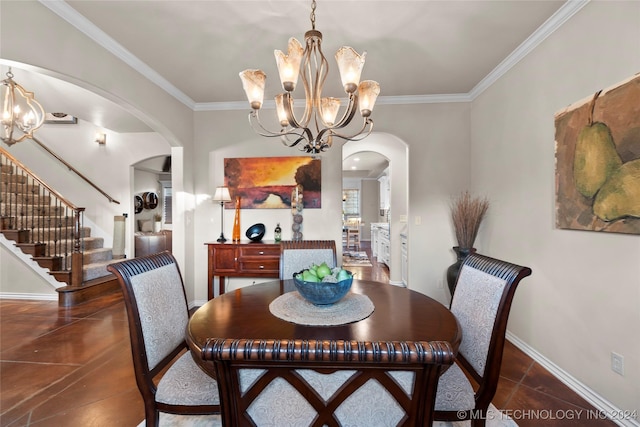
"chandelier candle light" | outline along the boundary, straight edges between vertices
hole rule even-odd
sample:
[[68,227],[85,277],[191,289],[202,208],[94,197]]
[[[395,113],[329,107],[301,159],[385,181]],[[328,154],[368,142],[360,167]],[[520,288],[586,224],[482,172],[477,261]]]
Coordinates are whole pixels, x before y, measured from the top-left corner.
[[[273,132],[266,129],[260,121],[259,112],[263,103],[266,75],[262,70],[252,69],[242,71],[240,75],[247,97],[252,109],[249,115],[249,123],[259,135],[269,137],[280,137],[285,145],[292,147],[302,143],[300,150],[309,153],[320,153],[331,147],[334,136],[346,140],[359,140],[369,135],[373,128],[373,121],[370,116],[381,88],[377,82],[370,80],[359,82],[365,60],[366,52],[360,55],[351,47],[343,46],[335,54],[344,90],[348,97],[346,108],[339,120],[337,120],[341,102],[339,98],[329,97],[322,98],[322,91],[328,72],[328,63],[321,49],[322,33],[315,29],[315,17],[316,1],[312,0],[311,15],[312,30],[305,32],[305,48],[295,37],[289,39],[287,56],[280,50],[274,51],[282,87],[285,92],[275,96],[276,111],[281,128],[280,132]],[[300,75],[305,93],[305,108],[302,116],[299,120],[294,114],[294,101],[292,93],[296,87]],[[362,125],[356,132],[345,135],[337,132],[350,123],[359,108],[362,119]]]
[[[27,91],[13,80],[13,75],[10,67],[6,79],[1,81],[2,99],[3,106],[1,122],[2,126],[2,131],[1,138],[3,142],[10,146],[27,138],[33,138],[33,132],[39,128],[44,123],[45,113],[44,109],[34,98],[34,93]],[[19,134],[15,135],[18,130]]]
[[223,243],[227,241],[223,233],[224,229],[224,204],[232,201],[228,188],[223,186],[217,186],[213,199],[213,201],[219,202],[221,207],[221,232],[220,236],[217,240],[218,242]]

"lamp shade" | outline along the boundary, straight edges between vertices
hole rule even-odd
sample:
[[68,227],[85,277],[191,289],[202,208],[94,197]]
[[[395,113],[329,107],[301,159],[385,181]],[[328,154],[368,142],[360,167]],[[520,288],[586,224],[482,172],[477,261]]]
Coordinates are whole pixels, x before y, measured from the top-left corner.
[[340,99],[332,97],[321,98],[321,105],[322,117],[325,123],[329,125],[334,125],[339,109],[340,105]]
[[360,81],[361,73],[365,63],[366,51],[360,56],[353,48],[346,46],[342,46],[337,52],[335,56],[338,65],[339,71],[344,88],[347,93],[353,93],[357,88]]
[[263,102],[266,78],[266,74],[261,70],[244,70],[239,74],[242,81],[245,92],[252,109],[256,110],[261,108]]
[[373,109],[378,96],[380,92],[380,87],[378,83],[374,81],[370,80],[366,80],[361,82],[358,89],[359,97],[359,106],[362,117],[369,117]]
[[218,186],[213,197],[213,201],[224,202],[231,202],[231,199],[228,187],[220,186]]
[[276,110],[279,122],[282,127],[286,127],[288,124],[288,119],[286,111],[284,105],[284,94],[280,93],[281,94],[276,95],[275,100]]
[[301,62],[304,50],[300,42],[293,37],[289,39],[288,48],[288,53],[286,56],[281,50],[275,50],[274,52],[281,82],[284,90],[290,92],[294,90],[298,80]]

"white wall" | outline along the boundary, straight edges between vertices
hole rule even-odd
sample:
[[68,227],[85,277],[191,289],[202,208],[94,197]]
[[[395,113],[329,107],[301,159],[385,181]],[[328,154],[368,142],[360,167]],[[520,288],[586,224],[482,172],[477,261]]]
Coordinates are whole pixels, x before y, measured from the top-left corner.
[[[489,196],[491,203],[486,223],[478,238],[480,252],[532,267],[533,275],[524,280],[515,297],[509,330],[548,359],[621,409],[640,411],[640,236],[555,229],[554,114],[566,106],[640,72],[640,2],[596,2],[592,1],[508,73],[473,102],[471,125],[471,166],[472,190]],[[622,354],[625,359],[625,377],[611,371],[610,351]]]

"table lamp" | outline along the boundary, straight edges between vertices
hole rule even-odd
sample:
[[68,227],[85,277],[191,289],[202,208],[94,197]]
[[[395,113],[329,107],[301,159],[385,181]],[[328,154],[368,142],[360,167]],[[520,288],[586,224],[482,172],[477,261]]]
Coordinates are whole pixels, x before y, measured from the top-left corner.
[[227,241],[223,233],[224,227],[224,203],[230,202],[232,201],[230,195],[228,187],[218,186],[213,197],[213,201],[219,202],[221,207],[221,232],[220,236],[216,241],[222,243]]

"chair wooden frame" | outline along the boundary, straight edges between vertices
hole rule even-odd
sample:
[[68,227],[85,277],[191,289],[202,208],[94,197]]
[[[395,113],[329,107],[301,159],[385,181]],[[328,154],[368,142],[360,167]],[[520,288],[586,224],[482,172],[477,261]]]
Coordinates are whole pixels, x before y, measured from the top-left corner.
[[336,244],[334,240],[302,240],[298,241],[280,241],[280,253],[279,274],[281,280],[292,278],[290,277],[284,277],[285,267],[286,269],[284,255],[285,251],[294,250],[306,250],[311,249],[330,250],[333,252],[332,257],[333,265],[329,267],[336,267],[337,265]]
[[[220,414],[220,405],[177,405],[156,401],[157,378],[174,363],[179,354],[188,349],[185,339],[160,361],[151,370],[147,354],[147,350],[144,339],[143,329],[137,302],[131,280],[134,276],[154,270],[174,263],[180,279],[187,318],[189,311],[181,275],[176,260],[170,252],[166,251],[158,253],[110,264],[107,269],[116,276],[123,292],[129,326],[133,362],[135,373],[136,383],[144,401],[146,426],[158,426],[159,420],[159,412],[165,412],[174,414],[189,415]],[[202,376],[208,375],[205,371],[201,371]],[[181,302],[175,301],[176,305]]]
[[[402,408],[405,417],[397,425],[406,426],[431,426],[438,379],[442,371],[452,364],[456,355],[449,343],[443,341],[423,342],[366,342],[335,340],[275,340],[219,339],[213,338],[208,340],[202,351],[203,360],[213,362],[220,391],[223,425],[228,427],[253,426],[261,420],[251,420],[247,412],[252,403],[277,378],[283,379],[306,399],[317,414],[310,425],[314,427],[324,426],[335,427],[341,425],[335,412],[345,400],[371,379],[376,380]],[[332,396],[322,398],[318,393],[296,370],[312,370],[326,374],[341,370],[356,371]],[[415,376],[412,396],[408,396],[401,386],[388,375],[388,371],[411,371]],[[267,372],[243,390],[239,372],[244,369],[263,369]]]
[[[495,395],[499,378],[504,348],[507,324],[512,302],[518,285],[522,279],[530,275],[533,271],[528,267],[521,266],[475,253],[468,256],[463,263],[457,281],[458,283],[464,268],[472,268],[505,281],[505,283],[496,313],[495,320],[488,347],[483,375],[477,372],[461,350],[458,354],[456,361],[458,366],[478,384],[474,394],[475,407],[471,410],[466,409],[443,411],[435,411],[434,419],[442,421],[458,421],[471,419],[472,427],[480,427],[485,426],[488,407]],[[461,325],[463,334],[463,343],[465,334],[464,325]],[[453,307],[455,296],[455,292],[451,303]]]

